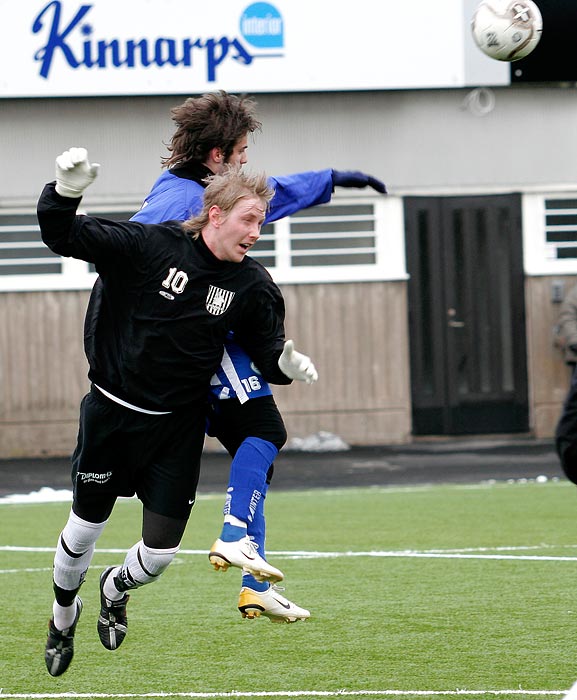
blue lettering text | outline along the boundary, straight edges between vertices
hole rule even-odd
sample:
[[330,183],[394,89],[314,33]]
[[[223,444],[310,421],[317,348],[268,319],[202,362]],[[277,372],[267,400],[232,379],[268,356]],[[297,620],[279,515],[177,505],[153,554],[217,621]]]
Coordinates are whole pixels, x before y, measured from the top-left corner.
[[46,31],[46,43],[35,52],[34,59],[40,63],[40,76],[47,79],[57,54],[73,69],[79,68],[96,69],[118,68],[124,66],[128,68],[156,66],[189,67],[193,65],[193,50],[205,52],[207,80],[213,83],[217,78],[217,68],[228,58],[245,65],[252,63],[253,57],[238,38],[187,38],[178,39],[167,37],[129,39],[107,38],[94,38],[92,25],[86,22],[81,23],[93,6],[81,5],[71,21],[64,26],[61,0],[51,0],[39,13],[32,25],[33,34]]
[[35,34],[41,31],[43,27],[43,17],[52,8],[54,9],[52,23],[49,32],[49,37],[46,45],[38,50],[35,55],[35,60],[41,61],[41,66],[40,75],[47,79],[54,53],[57,48],[61,49],[69,65],[74,68],[78,67],[79,63],[75,58],[71,50],[64,41],[67,36],[78,24],[91,8],[89,5],[83,5],[69,24],[63,31],[59,31],[61,4],[58,0],[55,0],[47,5],[40,13],[35,20],[33,24],[32,30]]

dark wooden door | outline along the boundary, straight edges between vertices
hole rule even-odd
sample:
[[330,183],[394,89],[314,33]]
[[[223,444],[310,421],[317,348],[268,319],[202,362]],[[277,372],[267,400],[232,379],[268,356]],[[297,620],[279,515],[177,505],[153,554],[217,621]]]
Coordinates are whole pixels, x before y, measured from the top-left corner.
[[521,202],[518,194],[474,197],[410,198],[405,199],[405,215],[407,266],[410,277],[408,286],[413,420],[413,433],[417,435],[444,435],[524,432],[528,430],[528,408],[521,217]]

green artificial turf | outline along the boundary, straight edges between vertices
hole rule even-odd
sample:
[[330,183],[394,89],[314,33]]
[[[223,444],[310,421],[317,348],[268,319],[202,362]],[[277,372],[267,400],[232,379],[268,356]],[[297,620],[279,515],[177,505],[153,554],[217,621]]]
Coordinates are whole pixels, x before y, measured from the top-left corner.
[[67,674],[52,679],[44,667],[43,650],[52,601],[51,578],[52,550],[69,511],[69,504],[0,505],[0,563],[2,652],[0,656],[0,697],[100,697],[435,697],[518,698],[559,697],[577,678],[577,489],[566,481],[508,484],[288,492],[270,491],[267,499],[268,559],[285,572],[286,596],[312,612],[310,621],[279,625],[265,619],[243,620],[236,608],[241,572],[214,572],[206,555],[220,528],[223,495],[201,497],[195,506],[180,553],[159,582],[133,592],[129,606],[129,633],[122,647],[112,653],[101,646],[95,629],[99,606],[98,577],[104,566],[122,562],[124,551],[140,538],[140,506],[135,500],[120,500],[101,539],[81,593],[85,606],[77,629],[75,658]]

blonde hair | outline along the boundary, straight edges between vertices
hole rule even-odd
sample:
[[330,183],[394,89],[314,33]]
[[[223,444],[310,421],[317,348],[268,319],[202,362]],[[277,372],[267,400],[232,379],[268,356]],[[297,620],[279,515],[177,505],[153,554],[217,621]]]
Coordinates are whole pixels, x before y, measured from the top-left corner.
[[219,207],[226,217],[241,198],[256,197],[262,201],[264,209],[268,210],[269,203],[275,193],[268,183],[266,174],[262,173],[252,174],[244,171],[237,167],[230,167],[221,174],[212,176],[204,180],[208,183],[204,193],[203,208],[199,214],[192,217],[183,223],[183,230],[197,239],[201,231],[209,222],[209,210],[214,206]]

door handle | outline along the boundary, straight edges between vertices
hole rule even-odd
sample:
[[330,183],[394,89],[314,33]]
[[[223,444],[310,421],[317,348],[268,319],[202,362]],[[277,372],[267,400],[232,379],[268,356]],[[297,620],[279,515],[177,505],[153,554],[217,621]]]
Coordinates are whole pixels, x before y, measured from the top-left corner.
[[465,326],[465,322],[454,320],[454,319],[457,314],[457,310],[452,307],[447,309],[448,321],[447,322],[449,327],[457,328],[461,328]]

